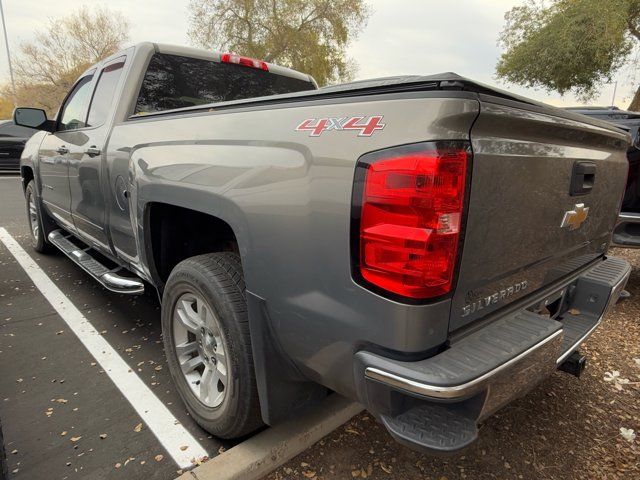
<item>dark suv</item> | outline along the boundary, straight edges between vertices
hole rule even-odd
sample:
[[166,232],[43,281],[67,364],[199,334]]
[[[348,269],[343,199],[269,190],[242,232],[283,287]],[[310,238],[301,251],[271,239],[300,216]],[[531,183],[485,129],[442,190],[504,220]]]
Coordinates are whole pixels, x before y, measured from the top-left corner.
[[26,142],[38,130],[16,125],[12,120],[0,120],[0,171],[6,170],[19,171],[19,163],[22,152]]
[[629,147],[627,154],[629,165],[627,184],[621,207],[621,211],[613,235],[613,246],[629,248],[640,248],[640,183],[639,179],[640,159],[640,112],[625,111],[613,106],[608,107],[571,107],[566,110],[613,123],[618,127],[629,132],[632,138],[632,143]]

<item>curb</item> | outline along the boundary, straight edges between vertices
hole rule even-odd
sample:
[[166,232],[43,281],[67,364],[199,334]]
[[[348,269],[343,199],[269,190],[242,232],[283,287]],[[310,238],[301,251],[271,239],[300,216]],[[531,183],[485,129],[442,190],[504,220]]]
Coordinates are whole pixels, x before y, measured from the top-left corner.
[[324,402],[314,409],[298,417],[290,419],[256,435],[177,478],[176,480],[249,480],[260,479],[306,449],[362,411],[363,406],[333,393]]

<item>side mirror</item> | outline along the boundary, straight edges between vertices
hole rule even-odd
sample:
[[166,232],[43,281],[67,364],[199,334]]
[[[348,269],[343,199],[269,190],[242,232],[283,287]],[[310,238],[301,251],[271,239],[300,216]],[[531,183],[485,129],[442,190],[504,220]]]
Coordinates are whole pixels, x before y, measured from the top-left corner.
[[52,132],[54,123],[53,121],[47,119],[46,113],[44,110],[35,108],[16,108],[14,111],[14,123],[20,126]]

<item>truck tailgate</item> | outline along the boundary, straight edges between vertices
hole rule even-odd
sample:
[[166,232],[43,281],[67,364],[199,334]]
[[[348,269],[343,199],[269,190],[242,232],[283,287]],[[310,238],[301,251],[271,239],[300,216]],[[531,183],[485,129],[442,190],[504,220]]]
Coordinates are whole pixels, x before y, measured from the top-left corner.
[[627,171],[627,136],[610,128],[581,122],[580,117],[557,116],[555,109],[527,105],[482,95],[481,112],[471,131],[473,162],[464,242],[450,318],[450,331],[462,327],[582,267],[606,253],[624,189]]

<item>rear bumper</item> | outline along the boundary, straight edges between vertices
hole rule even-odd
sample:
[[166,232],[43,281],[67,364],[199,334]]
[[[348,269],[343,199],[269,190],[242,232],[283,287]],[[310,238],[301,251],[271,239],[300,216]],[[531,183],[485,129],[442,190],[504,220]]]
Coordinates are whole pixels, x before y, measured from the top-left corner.
[[397,440],[412,447],[433,452],[455,451],[472,443],[477,437],[477,423],[514,399],[524,394],[555,370],[596,328],[609,307],[614,304],[628,279],[631,269],[626,260],[608,258],[589,269],[547,298],[559,299],[558,315],[554,318],[536,313],[534,307],[509,313],[470,333],[439,354],[425,360],[410,362],[392,359],[367,351],[358,351],[355,356],[355,365],[360,401],[379,418]]
[[627,248],[640,248],[640,213],[628,212],[621,212],[619,215],[613,232],[611,245],[616,247]]

